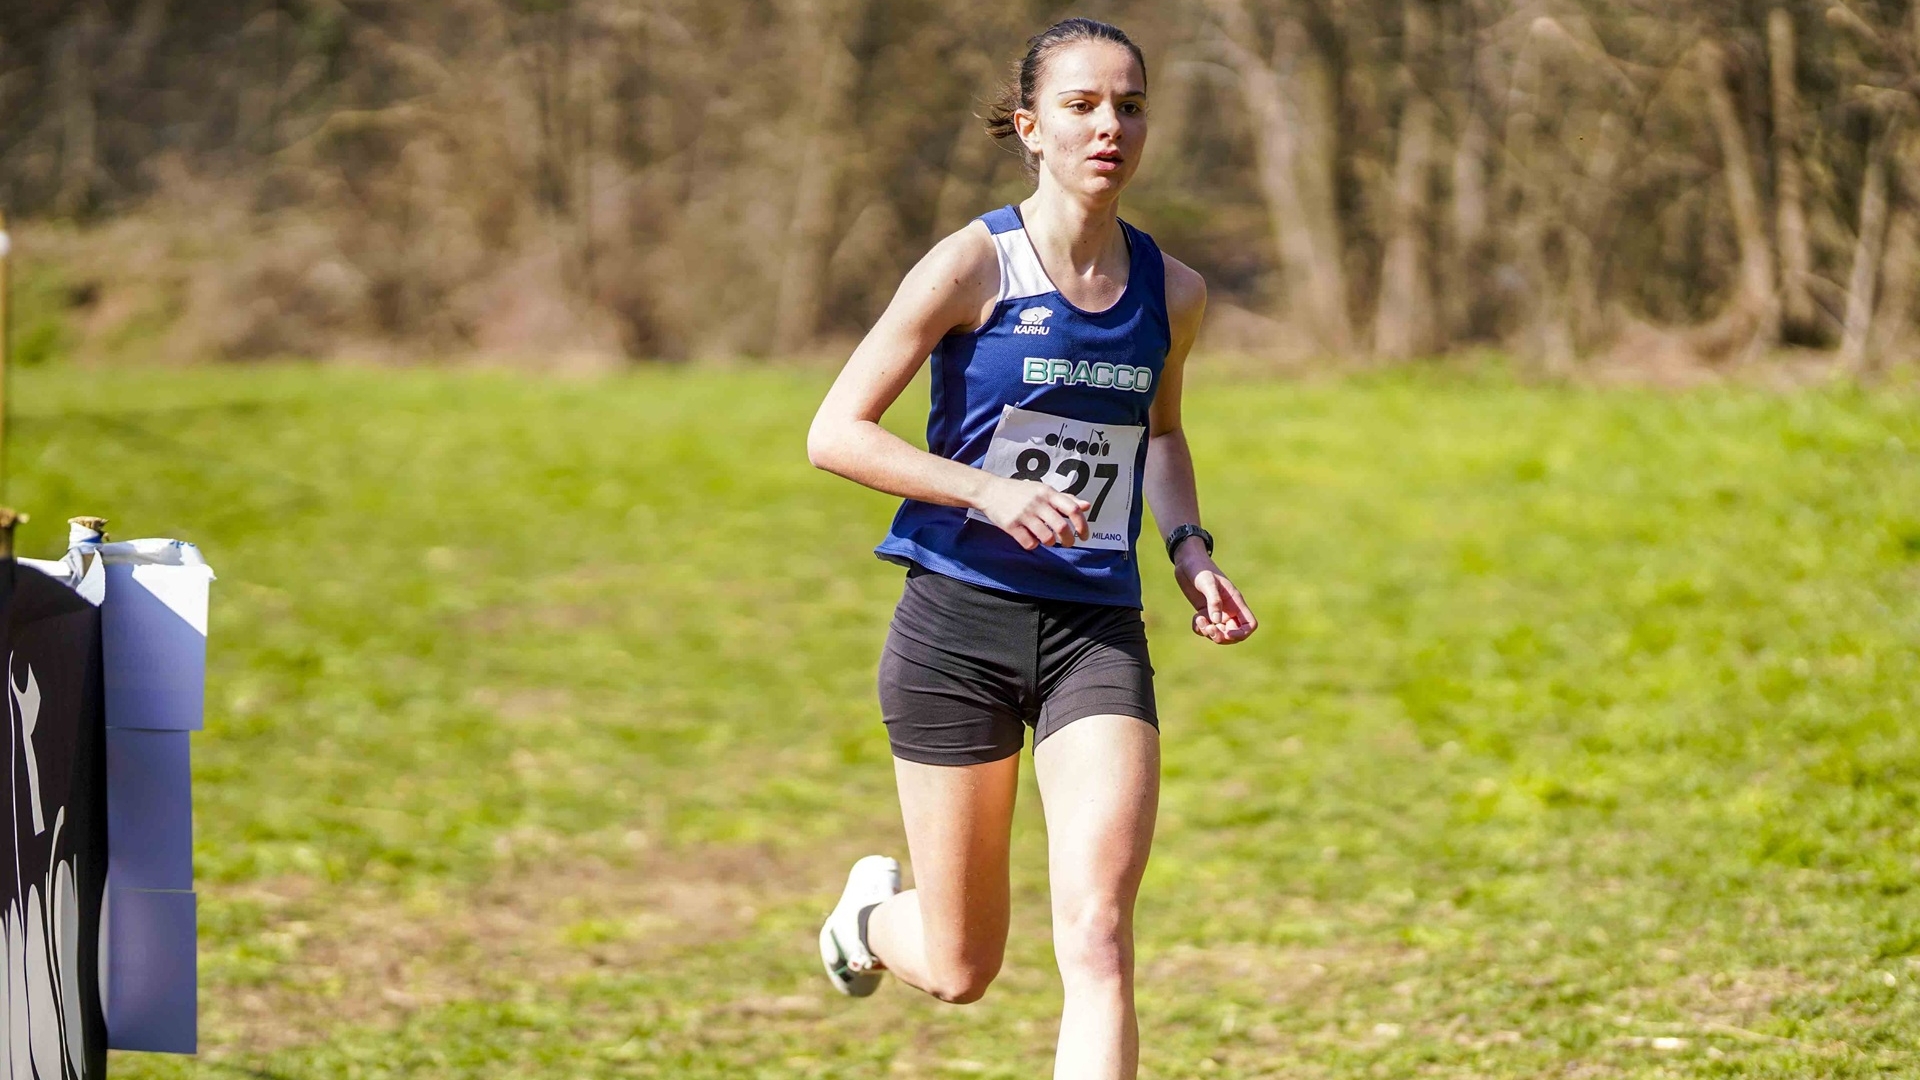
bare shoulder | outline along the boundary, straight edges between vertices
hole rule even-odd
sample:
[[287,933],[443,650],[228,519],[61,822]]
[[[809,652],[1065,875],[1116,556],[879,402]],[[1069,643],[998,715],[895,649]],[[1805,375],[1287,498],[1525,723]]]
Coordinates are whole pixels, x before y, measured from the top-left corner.
[[1197,272],[1172,256],[1163,253],[1166,300],[1169,320],[1177,336],[1190,336],[1197,330],[1206,306],[1207,290],[1204,278]]
[[952,317],[949,327],[977,322],[981,310],[997,296],[1000,283],[998,255],[985,223],[976,220],[942,239],[920,259],[902,283],[897,300],[905,300],[915,308]]
[[982,280],[990,279],[997,290],[999,274],[996,249],[985,222],[975,219],[940,240],[922,259],[922,265],[933,264],[955,273]]

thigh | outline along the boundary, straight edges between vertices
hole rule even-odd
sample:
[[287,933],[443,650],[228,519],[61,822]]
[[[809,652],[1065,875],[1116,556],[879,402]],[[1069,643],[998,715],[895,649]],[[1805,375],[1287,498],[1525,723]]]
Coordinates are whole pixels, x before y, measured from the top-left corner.
[[1009,916],[1009,842],[1018,781],[1018,755],[997,761],[969,766],[940,766],[895,759],[896,776],[928,960],[937,967],[958,962],[983,963],[996,968],[1006,938]]
[[1158,730],[1139,717],[1103,714],[1083,717],[1056,732],[1035,750],[1036,770],[1047,824],[1050,874],[1056,926],[1081,919],[1091,912],[1114,911],[1129,920],[1151,847],[1157,812],[1160,758]]

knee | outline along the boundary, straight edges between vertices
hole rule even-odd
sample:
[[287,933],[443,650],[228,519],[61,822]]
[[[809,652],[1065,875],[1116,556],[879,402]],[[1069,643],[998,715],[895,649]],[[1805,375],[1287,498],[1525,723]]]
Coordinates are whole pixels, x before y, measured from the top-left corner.
[[931,985],[925,988],[938,1000],[953,1004],[970,1004],[981,999],[1000,970],[1002,957],[996,954],[957,958],[948,962],[936,964],[931,974]]
[[1056,956],[1063,979],[1085,982],[1122,982],[1131,979],[1133,962],[1131,914],[1117,903],[1095,901],[1057,918],[1054,934]]

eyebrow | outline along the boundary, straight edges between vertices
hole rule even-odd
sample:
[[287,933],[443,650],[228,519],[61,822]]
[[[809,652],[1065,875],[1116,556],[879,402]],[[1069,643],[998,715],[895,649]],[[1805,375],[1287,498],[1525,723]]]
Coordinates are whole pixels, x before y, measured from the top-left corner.
[[[1098,96],[1099,92],[1092,89],[1070,89],[1057,92],[1056,97],[1075,95],[1085,95]],[[1143,89],[1134,89],[1121,92],[1120,97],[1145,97],[1147,92]]]

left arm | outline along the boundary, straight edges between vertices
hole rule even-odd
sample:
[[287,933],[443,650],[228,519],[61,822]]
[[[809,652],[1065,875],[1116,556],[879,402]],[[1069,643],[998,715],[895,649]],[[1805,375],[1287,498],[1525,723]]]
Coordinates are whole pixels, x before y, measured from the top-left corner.
[[[1143,489],[1163,541],[1176,526],[1201,523],[1191,454],[1180,422],[1184,365],[1199,328],[1206,303],[1205,283],[1199,274],[1169,256],[1165,257],[1167,303],[1172,341],[1150,413],[1150,431]],[[1215,564],[1199,537],[1188,537],[1174,553],[1175,579],[1195,609],[1192,626],[1195,633],[1221,645],[1245,640],[1259,626],[1244,598]]]

